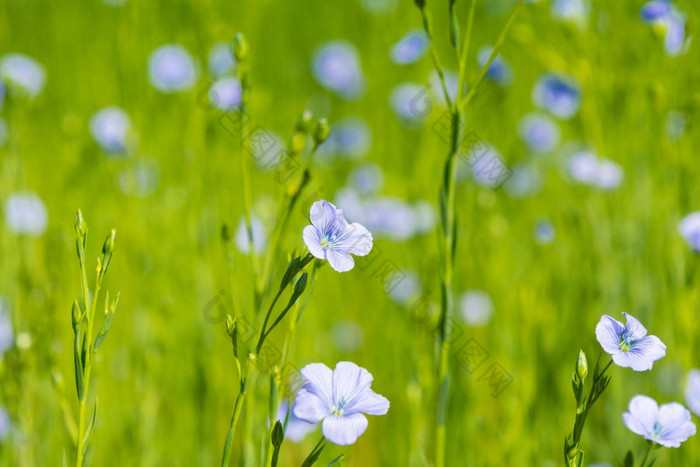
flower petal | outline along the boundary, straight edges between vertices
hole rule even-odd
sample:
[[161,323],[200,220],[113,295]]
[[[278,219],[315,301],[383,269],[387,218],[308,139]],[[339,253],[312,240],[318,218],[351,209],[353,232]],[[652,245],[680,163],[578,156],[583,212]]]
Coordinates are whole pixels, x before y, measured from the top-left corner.
[[333,372],[333,400],[335,404],[343,400],[348,405],[353,401],[356,396],[370,386],[373,379],[372,375],[366,369],[359,367],[354,362],[338,362]]
[[315,257],[321,259],[326,259],[326,250],[321,244],[321,242],[318,229],[314,225],[309,225],[304,228],[303,233],[303,239],[310,253]]
[[596,338],[604,350],[609,354],[614,355],[620,352],[619,345],[622,333],[624,329],[622,323],[607,315],[603,315],[596,328]]
[[347,411],[359,412],[371,415],[383,415],[387,413],[390,407],[390,403],[387,398],[374,392],[370,389],[365,389],[352,404],[348,406]]
[[335,224],[337,215],[336,208],[333,204],[325,200],[319,200],[321,201],[314,202],[310,210],[310,220],[313,226],[315,226],[321,234],[325,233]]
[[293,413],[296,418],[304,422],[313,424],[319,422],[329,415],[328,406],[324,405],[324,401],[314,393],[306,389],[302,388],[299,392],[296,398],[293,409]]
[[691,417],[690,413],[685,407],[678,403],[674,402],[661,405],[659,411],[658,420],[663,428],[659,437],[668,443],[663,446],[672,447],[679,447],[680,443],[686,440],[696,432],[695,424],[690,421]]
[[645,437],[649,436],[653,433],[654,425],[657,419],[659,409],[657,403],[650,397],[642,395],[637,395],[630,400],[629,407],[629,411],[623,414],[623,420],[628,429],[635,433]]
[[624,312],[622,313],[626,318],[627,322],[625,327],[626,335],[633,340],[639,340],[647,335],[647,331],[645,327],[641,323],[641,322],[634,317]]
[[651,369],[652,364],[665,356],[666,350],[666,345],[656,336],[652,335],[648,335],[638,341],[633,343],[630,351],[635,354],[639,355],[650,362],[649,369]]
[[328,262],[335,271],[340,272],[345,272],[353,269],[354,265],[354,261],[349,253],[333,250],[327,250],[326,253]]
[[336,248],[358,256],[365,256],[371,251],[373,244],[373,239],[371,234],[365,227],[358,223],[354,223],[347,226],[342,232],[340,236],[336,241],[334,247]]
[[323,419],[322,430],[324,437],[333,443],[342,446],[354,444],[359,436],[365,431],[368,425],[367,417],[359,413],[355,413],[351,415],[341,416],[332,415]]
[[308,383],[303,388],[315,394],[329,407],[332,405],[332,370],[322,363],[312,363],[301,369],[300,373],[305,378]]

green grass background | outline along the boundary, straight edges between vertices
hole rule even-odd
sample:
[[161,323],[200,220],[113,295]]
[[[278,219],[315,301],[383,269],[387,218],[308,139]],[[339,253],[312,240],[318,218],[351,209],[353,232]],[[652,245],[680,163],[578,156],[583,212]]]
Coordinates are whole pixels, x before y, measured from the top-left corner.
[[[68,441],[51,371],[63,373],[66,396],[75,407],[69,307],[80,291],[72,225],[75,209],[81,208],[90,228],[89,251],[91,263],[110,227],[117,229],[117,245],[106,286],[123,292],[112,329],[99,354],[94,373],[100,404],[90,457],[92,465],[192,466],[218,464],[237,388],[231,349],[223,324],[213,325],[202,317],[205,304],[230,284],[219,234],[222,223],[236,226],[242,213],[240,154],[236,141],[217,124],[218,112],[200,109],[195,98],[208,79],[203,72],[193,92],[162,96],[147,83],[147,57],[154,48],[170,42],[185,45],[205,70],[208,48],[242,30],[250,41],[253,84],[250,113],[255,122],[288,138],[298,114],[326,95],[330,122],[352,115],[366,119],[373,132],[372,148],[365,159],[381,166],[386,182],[383,192],[410,200],[428,199],[435,205],[446,146],[429,128],[411,131],[402,126],[387,103],[390,90],[403,80],[425,83],[432,66],[428,55],[410,67],[391,64],[387,50],[407,31],[420,27],[420,16],[411,1],[401,0],[394,13],[372,17],[355,1],[225,1],[133,0],[117,9],[92,0],[66,2],[3,0],[0,4],[0,52],[25,52],[47,68],[47,86],[35,102],[6,104],[0,115],[10,123],[10,140],[0,151],[0,200],[19,189],[34,189],[47,203],[50,227],[40,239],[20,238],[0,227],[0,294],[11,300],[15,332],[28,332],[34,341],[29,349],[18,350],[0,366],[2,403],[11,411],[17,430],[11,442],[0,446],[1,465],[58,465]],[[620,417],[632,395],[647,394],[662,402],[681,401],[686,370],[698,366],[698,260],[676,232],[681,216],[700,208],[697,117],[700,100],[697,43],[679,58],[669,58],[639,14],[642,1],[594,1],[591,25],[583,31],[551,20],[547,1],[524,6],[501,52],[514,68],[514,84],[506,90],[488,81],[467,111],[466,127],[496,146],[510,166],[528,155],[517,135],[518,118],[534,109],[529,95],[537,76],[550,69],[572,73],[582,82],[583,98],[579,115],[561,125],[563,140],[589,141],[625,169],[624,184],[608,194],[564,182],[557,156],[544,160],[544,189],[525,201],[464,182],[457,190],[459,234],[454,292],[482,288],[492,296],[496,313],[486,328],[464,328],[514,380],[498,398],[491,397],[488,385],[454,363],[448,428],[447,466],[561,465],[564,436],[572,429],[575,408],[569,381],[579,347],[594,360],[600,350],[593,331],[601,315],[631,312],[668,345],[667,356],[644,374],[613,366],[611,387],[592,413],[582,440],[587,461],[618,462],[629,448],[642,452],[642,439],[625,428]],[[347,466],[427,466],[432,456],[434,338],[430,326],[416,324],[405,309],[388,299],[381,279],[358,268],[342,276],[324,267],[298,331],[293,363],[353,361],[373,372],[373,388],[392,402],[388,416],[371,417],[368,430],[352,448],[328,447],[322,459],[327,462],[344,451]],[[310,57],[320,42],[344,38],[357,46],[368,85],[361,100],[346,102],[323,90],[311,77]],[[132,116],[140,151],[126,160],[107,159],[87,132],[90,115],[105,105],[120,105]],[[440,299],[437,232],[400,243],[377,239],[375,252],[402,268],[416,270],[435,301]],[[301,236],[311,198],[332,197],[356,162],[343,160],[316,168],[302,206],[295,209],[282,249],[303,248]],[[234,445],[237,464],[243,451],[255,466],[265,433],[266,379],[259,376],[244,423],[256,435]],[[117,182],[120,171],[147,158],[157,162],[160,177],[157,191],[144,199],[122,194]],[[479,2],[472,50],[495,41],[509,8],[506,2]],[[364,344],[355,352],[340,351],[330,331],[335,323],[350,320],[362,325]],[[700,437],[695,436],[678,449],[660,451],[658,465],[700,465]],[[439,48],[448,68],[456,69],[448,43],[446,2],[430,2]],[[234,254],[233,294],[247,307],[252,303],[247,259]],[[669,110],[682,110],[689,120],[686,134],[674,143],[665,138],[665,121]],[[555,242],[538,246],[532,234],[536,219],[547,215],[558,229]],[[317,439],[312,434],[302,446],[284,443],[282,465],[298,465]],[[254,173],[255,198],[280,195],[272,174]],[[697,23],[698,4],[679,0],[692,29]],[[278,258],[276,277],[282,272],[286,258]],[[461,18],[466,18],[466,2],[458,1]],[[469,77],[478,71],[472,54]]]

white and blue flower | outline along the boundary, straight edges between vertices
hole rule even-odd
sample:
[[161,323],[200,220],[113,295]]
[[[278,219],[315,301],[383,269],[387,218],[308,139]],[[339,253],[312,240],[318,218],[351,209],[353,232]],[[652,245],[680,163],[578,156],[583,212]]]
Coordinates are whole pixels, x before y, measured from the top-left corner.
[[700,369],[694,369],[689,372],[685,392],[685,398],[689,409],[697,415],[700,416]]
[[665,447],[674,448],[680,447],[681,443],[685,441],[696,433],[696,426],[691,420],[691,414],[684,406],[675,402],[664,404],[659,407],[655,400],[647,396],[637,395],[630,400],[628,411],[623,414],[623,421],[627,428],[647,440]]
[[342,210],[325,200],[314,202],[311,208],[310,215],[311,225],[306,226],[303,231],[303,239],[309,251],[314,257],[327,260],[332,268],[338,272],[350,271],[354,266],[354,261],[351,255],[362,256],[369,254],[373,245],[372,234],[364,227],[358,223],[349,224],[345,218]]
[[427,51],[429,42],[426,34],[421,28],[408,33],[399,40],[391,49],[390,55],[393,62],[402,65],[414,63],[420,59],[425,53]]
[[535,113],[531,113],[524,116],[520,121],[518,128],[519,134],[521,138],[532,151],[539,153],[545,153],[553,150],[558,146],[560,139],[560,132],[559,128],[555,122],[547,116]]
[[679,224],[678,229],[681,236],[682,236],[695,252],[700,252],[700,211],[694,212],[684,217]]
[[322,422],[322,434],[328,441],[341,446],[354,444],[367,428],[368,421],[365,415],[382,415],[387,414],[390,404],[386,398],[375,393],[370,387],[374,377],[366,370],[351,362],[338,362],[334,370],[321,363],[315,363],[305,366],[300,372],[307,382],[297,395],[293,410],[295,416],[302,421],[314,424]]
[[651,370],[654,363],[664,357],[666,352],[666,345],[657,337],[653,335],[647,335],[647,331],[640,321],[629,314],[622,312],[627,321],[626,325],[605,314],[596,327],[596,338],[604,350],[611,355],[614,362],[621,367],[631,368],[636,371],[642,371]]
[[4,203],[6,223],[10,231],[19,235],[26,235],[34,237],[42,235],[46,229],[48,221],[48,215],[46,207],[41,198],[34,192],[26,191],[28,192],[16,192],[11,194]]
[[314,53],[312,61],[312,71],[315,78],[322,86],[337,93],[343,98],[352,99],[359,97],[364,93],[365,81],[362,71],[359,56],[355,47],[347,41],[329,41],[320,46]]
[[5,81],[11,94],[17,92],[32,98],[40,94],[44,87],[46,79],[46,74],[44,68],[35,60],[28,56],[18,53],[11,53],[3,56],[0,60],[0,78]]

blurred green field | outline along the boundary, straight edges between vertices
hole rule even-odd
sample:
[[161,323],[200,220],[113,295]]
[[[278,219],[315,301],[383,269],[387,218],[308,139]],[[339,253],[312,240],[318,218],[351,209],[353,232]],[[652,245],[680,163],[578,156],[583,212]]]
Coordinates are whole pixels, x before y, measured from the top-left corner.
[[[361,117],[372,131],[371,145],[365,157],[314,164],[311,181],[291,217],[274,270],[275,283],[284,271],[287,252],[304,250],[301,234],[312,201],[334,198],[353,169],[369,161],[381,167],[385,184],[380,193],[413,202],[428,200],[436,211],[446,145],[430,127],[442,114],[438,104],[419,129],[403,126],[388,103],[391,90],[401,82],[427,83],[432,67],[429,54],[407,67],[391,63],[388,50],[406,33],[422,26],[419,11],[407,0],[384,14],[370,14],[358,0],[335,2],[132,0],[117,8],[95,1],[1,0],[0,5],[0,55],[19,51],[46,67],[46,87],[34,100],[5,98],[0,115],[8,124],[8,140],[0,149],[0,202],[16,191],[34,190],[46,204],[49,225],[41,237],[15,235],[4,222],[0,228],[0,293],[12,319],[16,342],[0,363],[0,404],[8,410],[14,429],[0,445],[0,466],[59,465],[65,448],[70,466],[73,454],[52,372],[62,373],[65,398],[75,410],[70,312],[81,288],[72,227],[76,209],[81,208],[89,227],[88,264],[92,265],[108,230],[117,229],[116,246],[106,287],[122,294],[113,326],[95,361],[93,388],[100,398],[88,465],[218,466],[238,386],[230,343],[223,321],[209,305],[252,308],[252,280],[246,255],[221,243],[222,224],[234,231],[243,214],[240,143],[219,122],[222,113],[200,102],[212,79],[206,70],[208,49],[242,31],[250,42],[250,121],[289,139],[299,114],[308,107],[332,124],[346,117]],[[465,130],[494,145],[509,167],[532,160],[542,173],[542,190],[523,200],[464,180],[457,188],[458,238],[454,285],[457,300],[468,289],[486,290],[494,303],[493,317],[486,326],[470,327],[457,317],[447,435],[447,466],[562,466],[562,442],[572,427],[575,411],[570,378],[579,347],[594,361],[601,350],[593,331],[602,314],[632,313],[668,345],[667,356],[643,374],[613,366],[611,387],[591,413],[582,442],[587,462],[619,463],[628,449],[643,453],[643,440],[623,426],[621,415],[636,393],[683,403],[686,372],[700,366],[698,314],[700,259],[678,233],[678,221],[700,207],[697,160],[700,65],[696,42],[679,57],[670,57],[639,13],[643,2],[593,0],[590,23],[582,29],[553,20],[547,0],[523,6],[500,53],[513,69],[513,83],[505,88],[487,79],[466,111]],[[385,262],[418,274],[429,311],[440,302],[438,223],[428,232],[404,241],[375,237],[374,252],[349,273],[321,268],[296,335],[291,361],[296,369],[313,362],[354,361],[374,374],[373,389],[392,401],[388,415],[370,418],[369,427],[353,447],[327,446],[318,466],[345,452],[344,466],[431,466],[435,404],[435,319],[417,322],[412,308],[398,305],[386,293],[385,275],[375,271]],[[530,95],[535,81],[548,70],[575,75],[583,92],[578,115],[559,124],[561,140],[587,142],[623,168],[625,178],[616,190],[605,191],[570,182],[564,171],[565,144],[545,157],[532,156],[518,135],[518,120],[535,109]],[[347,40],[358,49],[367,89],[359,99],[345,101],[319,85],[312,75],[311,58],[318,45],[333,39]],[[200,75],[190,92],[159,94],[148,82],[148,54],[170,42],[184,46],[196,60]],[[266,447],[268,377],[258,375],[240,425],[248,436],[235,438],[232,465],[259,465]],[[108,158],[89,134],[89,119],[98,109],[117,104],[130,116],[139,148],[124,158]],[[477,75],[476,50],[494,43],[512,6],[507,0],[478,2],[468,77]],[[273,172],[253,171],[254,211],[270,226],[282,191]],[[448,70],[457,69],[448,41],[447,2],[427,1],[434,18],[437,47]],[[657,465],[700,466],[700,437],[694,436],[677,449],[659,450]],[[124,192],[123,177],[144,164],[156,168],[156,184],[140,196]],[[458,350],[471,338],[489,354],[484,366],[471,373],[459,361]],[[319,438],[316,432],[300,444],[284,442],[280,466],[298,466]],[[496,363],[513,379],[496,397],[482,371]],[[667,137],[667,116],[672,110],[684,113],[687,124],[682,137]],[[549,218],[557,233],[551,244],[538,243],[533,234],[538,219]],[[696,2],[678,0],[692,34],[700,9]],[[284,325],[270,338],[281,349]],[[468,2],[457,1],[460,18],[466,18]]]

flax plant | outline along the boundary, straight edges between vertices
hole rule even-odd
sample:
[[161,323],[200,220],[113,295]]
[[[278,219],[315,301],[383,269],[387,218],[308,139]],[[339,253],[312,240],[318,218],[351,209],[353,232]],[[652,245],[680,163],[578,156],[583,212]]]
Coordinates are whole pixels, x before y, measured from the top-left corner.
[[420,11],[424,30],[429,39],[432,59],[451,118],[449,148],[443,167],[443,176],[439,191],[441,228],[440,252],[441,264],[441,309],[438,325],[439,347],[437,362],[437,400],[435,438],[435,466],[441,467],[445,466],[446,428],[450,387],[449,357],[450,353],[451,330],[450,323],[454,314],[454,302],[452,289],[454,262],[457,240],[456,230],[457,226],[455,196],[455,168],[462,141],[462,129],[464,124],[465,109],[475,93],[500,49],[523,1],[519,1],[513,9],[491,52],[487,61],[479,71],[466,96],[463,95],[466,81],[466,69],[472,32],[476,0],[472,0],[469,10],[463,44],[459,46],[460,31],[456,11],[456,0],[449,0],[450,36],[450,43],[458,63],[458,90],[454,100],[450,97],[441,60],[435,45],[431,17],[426,4],[426,0],[415,0],[416,5]]
[[[119,292],[111,302],[108,290],[105,294],[104,305],[104,314],[98,333],[94,334],[97,317],[96,313],[103,282],[108,271],[114,246],[115,234],[113,229],[104,242],[101,255],[97,259],[95,283],[94,289],[90,290],[88,282],[88,270],[86,264],[86,246],[88,229],[80,211],[77,211],[75,223],[77,253],[80,267],[81,287],[81,299],[74,302],[72,309],[72,326],[75,338],[73,343],[76,387],[79,405],[78,425],[74,441],[77,449],[76,458],[76,466],[81,467],[84,463],[90,438],[94,428],[97,414],[98,402],[97,395],[91,411],[92,415],[88,422],[88,399],[91,380],[91,373],[94,354],[99,350],[110,328],[118,304]],[[66,424],[71,427],[71,422]]]
[[[253,246],[253,235],[251,225],[252,174],[248,156],[242,151],[244,179],[244,205],[246,224],[246,232],[249,242],[250,265],[253,270],[254,286],[253,308],[256,320],[261,313],[263,305],[269,298],[274,263],[279,255],[279,247],[293,210],[311,178],[311,166],[316,149],[327,139],[330,130],[326,119],[315,121],[313,114],[306,110],[299,119],[289,142],[288,150],[280,155],[280,165],[276,169],[277,182],[284,188],[269,244],[262,266],[258,265]],[[299,299],[307,287],[309,276],[305,271],[297,280],[296,278],[314,259],[311,253],[293,256],[266,311],[255,346],[246,353],[239,341],[239,315],[227,316],[226,329],[232,344],[235,363],[239,380],[239,390],[236,398],[222,457],[222,466],[229,465],[236,428],[255,374],[255,367],[266,340],[272,332],[291,311],[293,324],[289,326],[292,333],[303,307]],[[249,92],[249,69],[246,62],[249,49],[244,36],[239,32],[235,37],[234,54],[239,64],[238,72],[242,90],[241,105],[241,123],[245,119]],[[270,375],[270,396],[268,405],[272,421],[279,405],[279,389],[286,383],[278,367],[274,367]],[[269,449],[266,456],[268,466],[276,462],[284,435],[275,424],[269,438]],[[278,301],[294,281],[293,289],[287,303],[282,310],[275,314]],[[304,162],[300,160],[310,135],[314,143]],[[286,363],[289,354],[287,344],[291,342],[288,338],[285,342],[285,355],[282,362]],[[243,145],[244,137],[241,126],[241,141]],[[300,167],[301,174],[294,177]]]

